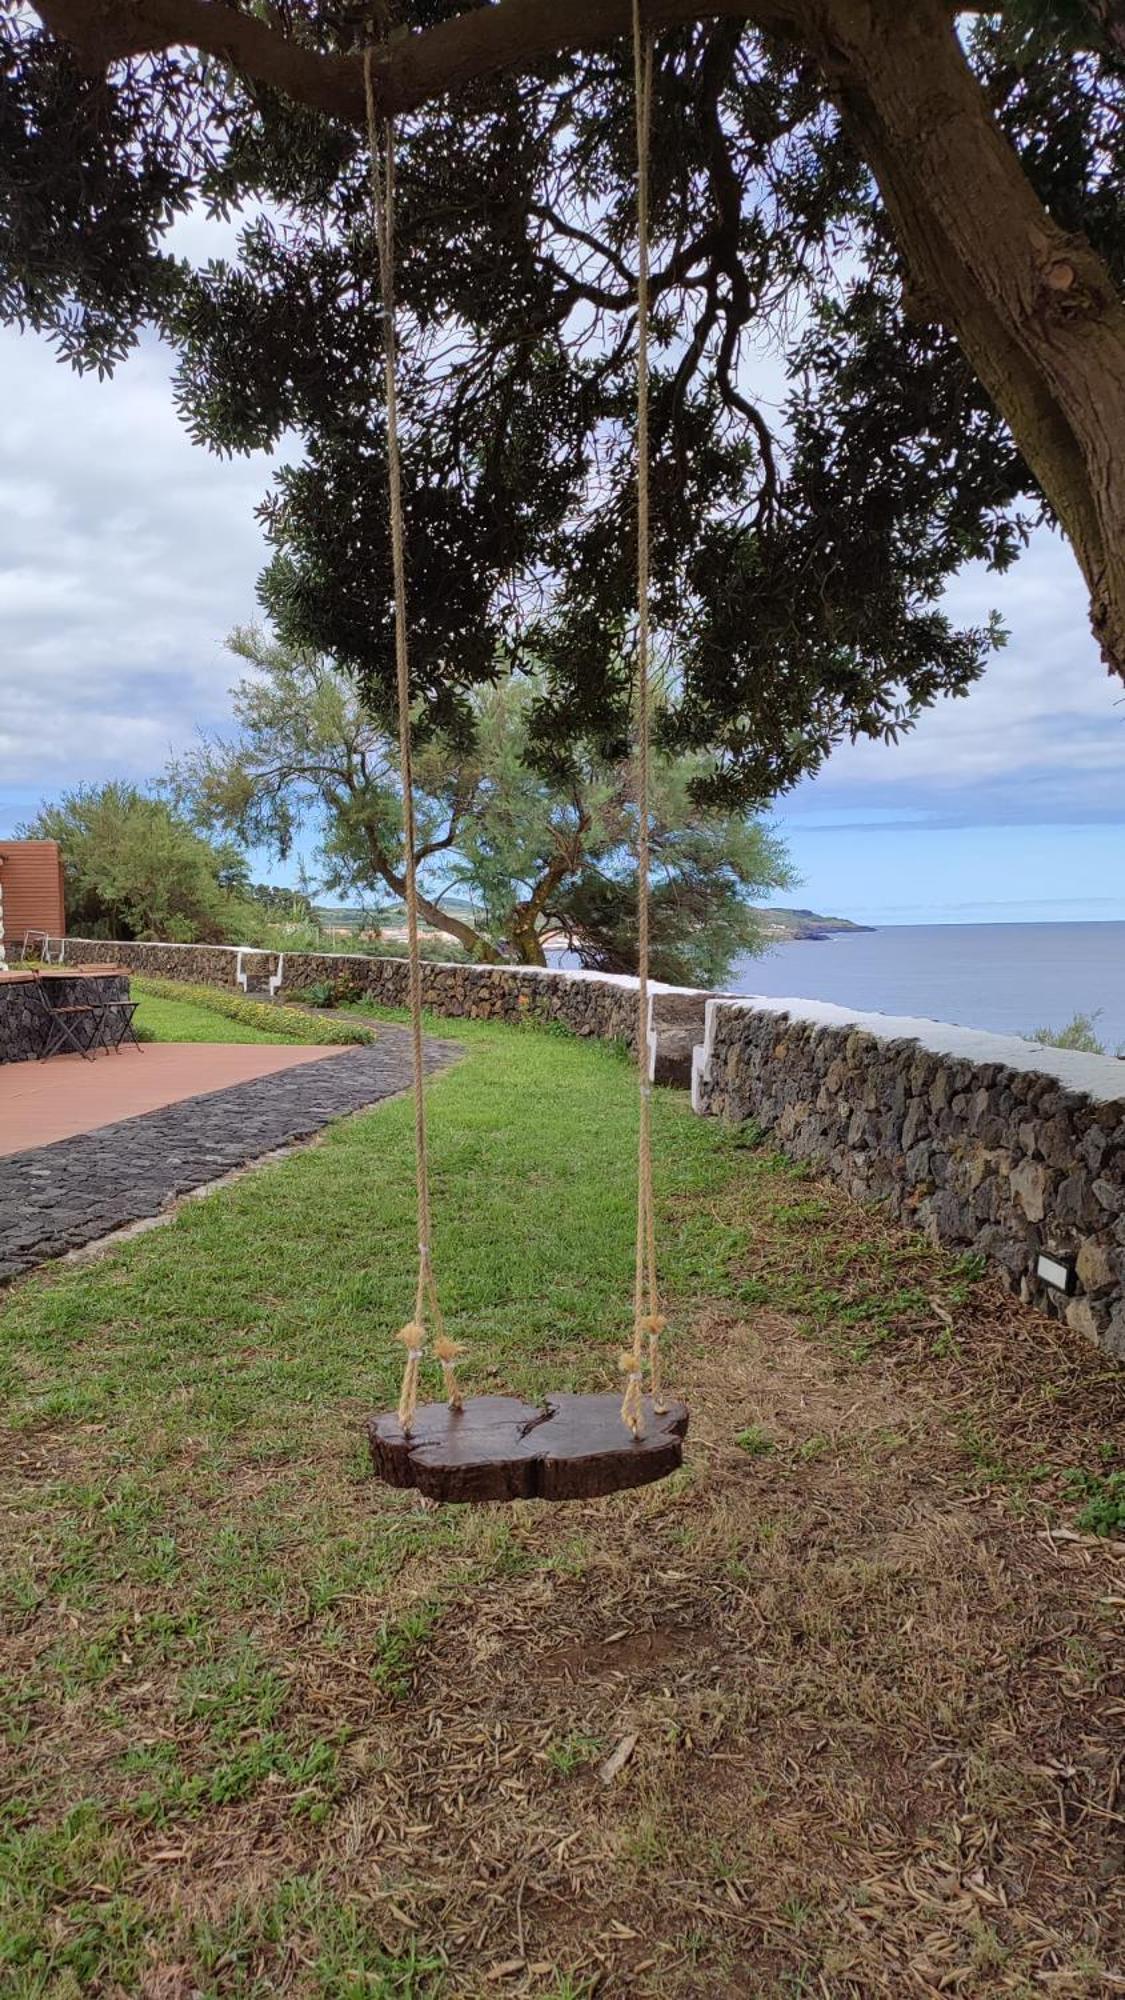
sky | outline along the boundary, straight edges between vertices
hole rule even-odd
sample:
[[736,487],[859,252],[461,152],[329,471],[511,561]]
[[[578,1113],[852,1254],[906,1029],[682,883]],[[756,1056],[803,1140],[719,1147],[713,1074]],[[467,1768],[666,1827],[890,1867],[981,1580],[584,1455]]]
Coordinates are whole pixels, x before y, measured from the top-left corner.
[[[222,729],[237,668],[223,647],[227,632],[256,615],[255,584],[266,551],[254,511],[269,483],[263,459],[222,460],[189,443],[171,405],[169,356],[148,340],[110,382],[75,375],[35,336],[0,329],[0,838],[66,788],[111,777],[148,782],[202,729]],[[776,818],[803,882],[779,899],[874,924],[1125,919],[1125,686],[1107,677],[1088,633],[1084,588],[1068,548],[1042,530],[1006,578],[967,570],[948,593],[951,614],[975,625],[998,608],[1011,636],[969,698],[932,709],[902,744],[842,747],[819,775],[779,804]],[[295,882],[297,862],[280,869],[260,855],[254,871],[262,879]]]

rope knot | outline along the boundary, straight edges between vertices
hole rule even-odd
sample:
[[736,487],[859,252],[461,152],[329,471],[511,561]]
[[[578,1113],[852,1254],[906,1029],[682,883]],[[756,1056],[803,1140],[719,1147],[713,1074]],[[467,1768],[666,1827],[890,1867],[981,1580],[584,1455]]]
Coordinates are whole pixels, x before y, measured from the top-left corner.
[[632,1350],[623,1350],[619,1355],[619,1366],[627,1379],[621,1407],[621,1418],[636,1440],[645,1436],[644,1424],[641,1365],[639,1356]]
[[412,1359],[421,1358],[424,1352],[426,1334],[424,1326],[419,1321],[411,1321],[402,1326],[395,1337],[406,1348],[408,1357]]

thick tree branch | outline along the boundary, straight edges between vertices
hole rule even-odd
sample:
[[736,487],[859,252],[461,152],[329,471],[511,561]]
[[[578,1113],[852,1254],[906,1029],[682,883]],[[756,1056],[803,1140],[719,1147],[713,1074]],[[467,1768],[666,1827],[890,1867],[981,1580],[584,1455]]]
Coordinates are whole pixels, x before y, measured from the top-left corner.
[[[96,72],[128,57],[184,46],[225,61],[307,106],[362,125],[366,116],[362,55],[322,52],[219,0],[31,0],[35,10],[52,33],[73,46],[84,66]],[[388,115],[411,110],[451,90],[497,72],[524,68],[559,52],[595,46],[632,33],[632,0],[525,0],[496,0],[455,16],[423,32],[397,37],[381,52],[376,64],[376,90],[381,109]],[[705,19],[745,20],[767,31],[811,43],[831,30],[831,5],[810,0],[645,0],[645,23],[653,32]],[[1120,52],[1125,46],[1123,0],[1085,0],[1094,42]],[[977,9],[949,0],[948,17]]]
[[585,836],[591,823],[589,813],[581,809],[576,825],[560,841],[557,850],[528,897],[514,906],[509,921],[510,942],[520,962],[541,965],[546,962],[541,940],[541,926],[550,899],[569,875],[576,873],[582,864]]
[[[446,912],[420,889],[416,887],[416,899],[419,915],[434,929],[451,936],[474,958],[485,951],[488,941],[468,925]],[[398,872],[374,843],[369,843],[369,860],[374,871],[395,896],[405,901],[406,889],[405,876]]]
[[1066,235],[1044,207],[993,117],[939,0],[917,0],[905,26],[892,0],[836,0],[837,46],[825,62],[846,125],[874,171],[910,270],[1000,411],[1066,531],[1089,586],[1093,629],[1111,669],[1125,669],[1125,320],[1109,271],[1084,239]]
[[[84,66],[96,72],[127,58],[184,45],[223,60],[308,106],[362,125],[365,111],[362,55],[324,53],[216,0],[37,0],[36,10],[51,32],[71,44]],[[422,33],[397,37],[381,51],[374,68],[379,107],[388,115],[410,110],[455,88],[501,71],[523,68],[557,52],[598,45],[631,32],[631,0],[572,0],[562,9],[556,0],[500,0],[458,15]],[[709,17],[752,19],[759,27],[782,33],[795,31],[814,8],[810,0],[692,0],[646,0],[646,22],[655,30]]]

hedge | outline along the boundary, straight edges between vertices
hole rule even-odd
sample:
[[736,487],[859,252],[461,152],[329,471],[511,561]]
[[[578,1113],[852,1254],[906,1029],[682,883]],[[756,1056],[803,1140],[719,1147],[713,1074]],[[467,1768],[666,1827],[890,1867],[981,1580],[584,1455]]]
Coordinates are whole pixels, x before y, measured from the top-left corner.
[[186,1001],[282,1040],[314,1045],[367,1045],[375,1040],[375,1031],[354,1021],[346,1021],[331,1017],[317,1018],[281,1004],[256,1001],[242,995],[207,986],[148,976],[135,976],[131,982],[134,995],[177,1001]]

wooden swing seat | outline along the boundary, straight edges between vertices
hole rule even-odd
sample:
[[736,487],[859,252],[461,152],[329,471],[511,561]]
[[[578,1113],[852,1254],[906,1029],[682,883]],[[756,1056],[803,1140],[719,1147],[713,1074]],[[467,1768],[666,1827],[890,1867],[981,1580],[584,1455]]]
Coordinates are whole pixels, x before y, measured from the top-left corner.
[[539,1407],[504,1395],[469,1398],[458,1412],[444,1403],[419,1406],[409,1435],[404,1433],[395,1412],[372,1416],[367,1426],[375,1474],[388,1485],[414,1488],[434,1501],[475,1503],[535,1498],[556,1501],[588,1499],[659,1480],[680,1466],[689,1410],[677,1401],[659,1415],[644,1398],[645,1436],[634,1439],[622,1421],[619,1394],[550,1394]]

